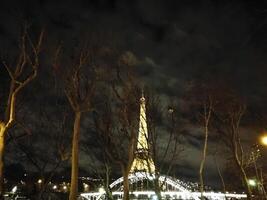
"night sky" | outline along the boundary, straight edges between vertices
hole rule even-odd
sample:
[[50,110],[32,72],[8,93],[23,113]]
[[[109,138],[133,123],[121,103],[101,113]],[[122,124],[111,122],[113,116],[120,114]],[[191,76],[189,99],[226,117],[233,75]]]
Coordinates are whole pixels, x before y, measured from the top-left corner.
[[[45,41],[41,57],[41,65],[37,80],[26,89],[20,97],[24,103],[23,107],[27,112],[25,119],[27,126],[35,132],[45,131],[53,132],[52,128],[45,128],[36,121],[36,116],[40,116],[40,105],[47,108],[51,115],[50,120],[59,121],[63,118],[63,113],[69,111],[62,93],[53,91],[54,79],[48,69],[51,67],[52,57],[58,44],[64,44],[64,49],[71,49],[76,42],[85,39],[91,32],[112,35],[118,46],[130,55],[142,84],[151,89],[167,104],[168,100],[176,101],[179,112],[183,113],[189,111],[193,115],[185,98],[190,87],[204,82],[213,84],[222,83],[233,90],[246,101],[249,109],[247,120],[242,129],[246,136],[245,140],[246,144],[250,145],[255,143],[260,132],[266,127],[255,120],[256,116],[265,116],[267,111],[267,66],[267,1],[243,1],[239,0],[231,1],[213,1],[204,0],[200,1],[186,0],[138,0],[134,1],[122,0],[82,0],[72,1],[68,0],[56,1],[35,0],[29,1],[10,0],[0,3],[0,54],[3,60],[9,60],[14,54],[21,25],[26,22],[30,25],[31,34],[34,38],[41,29],[45,29]],[[200,151],[203,139],[200,127],[192,122],[184,115],[180,114],[185,136],[184,144],[185,150],[176,166],[179,178],[197,181]],[[213,157],[209,155],[207,163],[207,178],[210,184],[214,183],[218,184],[218,177],[214,164]],[[0,102],[7,91],[8,75],[0,64],[1,68],[0,75],[1,87]],[[15,157],[22,155],[13,146],[9,144],[6,158],[10,163],[14,162]],[[91,160],[81,153],[81,168],[86,171]],[[83,123],[82,135],[86,132],[86,119]],[[58,96],[56,102],[63,106],[55,106],[54,96]],[[42,142],[43,148],[48,148],[47,144]],[[213,147],[216,141],[211,141],[211,148]],[[41,142],[36,142],[37,147]],[[68,119],[73,118],[68,115]],[[30,141],[36,139],[26,139]],[[220,161],[222,165],[225,161]]]

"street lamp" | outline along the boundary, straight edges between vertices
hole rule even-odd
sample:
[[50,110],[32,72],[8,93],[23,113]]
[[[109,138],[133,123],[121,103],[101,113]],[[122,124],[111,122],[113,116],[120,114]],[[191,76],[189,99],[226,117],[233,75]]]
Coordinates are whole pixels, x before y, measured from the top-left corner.
[[63,186],[63,191],[66,192],[67,192],[67,188],[68,189],[66,185]]

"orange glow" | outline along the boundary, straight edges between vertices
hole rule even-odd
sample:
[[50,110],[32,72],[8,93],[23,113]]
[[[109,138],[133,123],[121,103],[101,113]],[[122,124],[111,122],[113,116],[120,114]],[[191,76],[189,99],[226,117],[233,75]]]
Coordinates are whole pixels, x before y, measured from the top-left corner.
[[263,134],[265,135],[261,136],[260,140],[261,144],[265,145],[266,147],[267,145],[267,134]]

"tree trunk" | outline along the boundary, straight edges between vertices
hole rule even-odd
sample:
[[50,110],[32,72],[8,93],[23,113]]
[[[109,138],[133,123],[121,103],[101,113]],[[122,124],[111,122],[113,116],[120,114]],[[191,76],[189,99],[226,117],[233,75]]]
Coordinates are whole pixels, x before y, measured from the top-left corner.
[[205,137],[203,149],[202,155],[202,159],[200,165],[199,172],[200,186],[201,200],[205,199],[204,198],[203,194],[204,192],[204,184],[203,175],[204,167],[206,159],[207,150],[208,146],[208,141],[209,127],[209,123],[211,115],[212,109],[212,100],[213,99],[209,98],[209,101],[204,103],[204,114],[203,118],[204,120],[204,131]]
[[155,180],[154,178],[155,189],[155,193],[157,197],[158,200],[161,200],[162,199],[161,192],[161,186],[159,180],[159,176],[157,173]]
[[128,178],[129,172],[128,174],[127,170],[123,170],[123,200],[127,200],[131,199],[129,197],[129,182]]
[[244,183],[247,196],[247,199],[250,200],[252,199],[252,195],[250,187],[248,183],[248,179],[246,175],[246,173],[243,167],[241,165],[240,168],[242,174],[242,178]]
[[263,177],[262,170],[260,167],[260,180],[263,194],[264,198],[262,199],[267,199],[267,195],[265,189]]
[[237,167],[238,167],[241,174],[241,178],[245,188],[247,196],[247,199],[250,200],[252,199],[252,195],[250,187],[248,183],[248,179],[244,168],[243,165],[242,161],[241,163],[242,158],[242,154],[241,157],[241,161],[240,159],[237,148],[237,144],[238,145],[235,139],[236,137],[236,135],[233,135],[232,138],[232,146],[234,154],[234,159],[236,163]]
[[204,198],[203,193],[204,191],[204,187],[203,172],[206,159],[206,155],[208,142],[208,121],[204,122],[206,123],[205,128],[205,139],[204,143],[203,152],[202,158],[199,171],[200,185],[201,200],[205,199]]
[[207,136],[206,134],[205,141],[205,142],[203,150],[203,155],[200,166],[199,173],[200,182],[200,186],[201,200],[205,199],[204,198],[203,194],[204,190],[204,186],[203,173],[204,166],[206,158],[207,142]]
[[3,127],[1,128],[0,126],[0,199],[2,199],[4,192],[4,156],[5,140],[4,136],[5,132],[5,128]]
[[112,192],[109,186],[110,184],[110,167],[106,165],[105,166],[106,171],[105,169],[106,176],[104,184],[106,193],[106,196],[107,200],[112,200],[114,199],[112,193]]
[[77,199],[78,191],[78,171],[79,153],[79,144],[80,130],[81,112],[77,111],[75,113],[75,118],[73,131],[72,148],[72,154],[71,163],[72,167],[71,172],[71,185],[70,189],[69,200],[75,200]]
[[[216,156],[215,154],[215,159],[214,157],[216,167],[220,178],[223,189],[223,193],[226,195],[226,189],[225,182],[223,176],[221,172],[221,170],[218,164],[216,157]],[[226,196],[225,197],[226,200]]]
[[236,146],[234,146],[235,150],[234,148],[235,156],[235,161],[240,171],[243,184],[244,184],[247,196],[247,199],[250,200],[252,199],[252,195],[250,187],[248,183],[248,179],[245,171],[238,157],[238,155],[236,151]]
[[109,187],[107,187],[105,188],[106,194],[106,199],[109,200],[113,200],[114,199],[112,193],[112,192]]

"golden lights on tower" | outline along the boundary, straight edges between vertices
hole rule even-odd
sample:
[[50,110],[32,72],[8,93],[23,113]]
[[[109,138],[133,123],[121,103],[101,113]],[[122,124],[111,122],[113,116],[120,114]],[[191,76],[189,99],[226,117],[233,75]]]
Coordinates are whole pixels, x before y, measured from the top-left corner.
[[146,103],[143,93],[140,99],[140,109],[139,128],[137,144],[137,148],[135,153],[135,157],[132,165],[130,171],[132,173],[137,171],[141,171],[150,173],[154,173],[155,171],[155,166],[152,157],[150,156],[148,142],[148,133],[146,117],[146,109],[145,105]]

